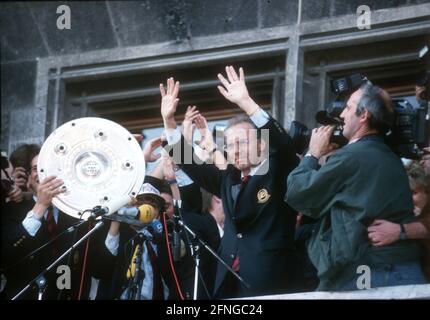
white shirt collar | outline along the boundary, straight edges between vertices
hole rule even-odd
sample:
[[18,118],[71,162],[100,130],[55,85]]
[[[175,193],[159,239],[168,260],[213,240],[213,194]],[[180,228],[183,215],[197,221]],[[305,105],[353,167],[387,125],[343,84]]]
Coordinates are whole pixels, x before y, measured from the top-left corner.
[[355,139],[354,139],[348,142],[348,146],[350,144],[352,144],[356,142],[362,138],[357,138]]
[[[252,176],[256,174],[256,173],[262,166],[267,160],[267,158],[265,159],[258,165],[252,168],[251,169],[248,175],[248,176]],[[241,174],[241,178],[245,177],[244,176],[242,171]]]

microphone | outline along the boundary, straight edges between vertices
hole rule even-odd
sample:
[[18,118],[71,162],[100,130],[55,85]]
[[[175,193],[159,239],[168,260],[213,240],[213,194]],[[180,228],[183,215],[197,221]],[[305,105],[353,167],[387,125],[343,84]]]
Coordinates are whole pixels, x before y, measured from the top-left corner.
[[117,211],[121,208],[128,204],[132,198],[128,195],[123,195],[125,196],[122,196],[107,202],[105,206],[101,207],[97,207],[93,209],[93,213],[91,215],[92,218],[96,218],[100,216],[103,216],[110,215]]
[[173,239],[172,250],[173,260],[176,262],[180,260],[181,254],[181,243],[180,230],[180,226],[179,222],[180,216],[181,200],[174,200],[174,210],[173,217],[174,222]]
[[161,222],[159,220],[155,219],[151,222],[150,227],[150,228],[154,235],[161,235],[163,232],[163,226]]
[[123,207],[118,210],[118,215],[121,216],[138,220],[143,223],[148,224],[152,222],[156,217],[156,215],[155,208],[148,204],[144,204],[138,207]]

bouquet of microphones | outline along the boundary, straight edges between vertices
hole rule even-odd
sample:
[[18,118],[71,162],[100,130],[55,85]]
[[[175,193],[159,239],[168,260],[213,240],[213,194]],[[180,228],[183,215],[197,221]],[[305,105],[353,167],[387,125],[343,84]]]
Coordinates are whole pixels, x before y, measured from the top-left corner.
[[134,226],[138,228],[146,228],[150,229],[151,233],[161,234],[163,231],[163,227],[161,223],[157,218],[156,209],[152,206],[148,204],[143,204],[138,207],[130,206],[123,207],[118,210],[117,213],[106,215],[105,218],[111,220],[116,221]]

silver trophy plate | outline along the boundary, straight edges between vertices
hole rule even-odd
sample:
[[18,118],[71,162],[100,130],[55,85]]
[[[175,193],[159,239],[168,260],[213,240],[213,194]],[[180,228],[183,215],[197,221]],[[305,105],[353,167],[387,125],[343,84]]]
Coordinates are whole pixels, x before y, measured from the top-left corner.
[[90,214],[83,212],[105,204],[119,197],[129,196],[135,198],[143,183],[145,175],[145,162],[140,146],[131,133],[117,123],[101,118],[88,117],[73,120],[64,124],[51,133],[41,148],[37,165],[39,182],[49,176],[56,176],[64,181],[65,192],[53,198],[53,204],[62,211],[76,218],[86,219]]

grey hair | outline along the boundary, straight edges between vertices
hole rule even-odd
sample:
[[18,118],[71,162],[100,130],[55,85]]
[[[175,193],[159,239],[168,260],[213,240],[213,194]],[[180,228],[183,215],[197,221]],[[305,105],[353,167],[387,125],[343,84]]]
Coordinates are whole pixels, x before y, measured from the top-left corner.
[[228,120],[226,127],[224,130],[225,131],[234,126],[240,123],[247,123],[251,124],[253,128],[257,129],[257,128],[248,115],[244,114],[240,114],[240,115],[234,117]]
[[261,138],[261,131],[253,122],[248,115],[244,114],[240,114],[228,120],[227,124],[224,130],[224,132],[225,132],[232,127],[238,124],[243,123],[247,123],[251,125],[253,129],[256,129],[257,131],[257,139],[260,140]]
[[382,89],[377,86],[373,85],[370,81],[368,81],[361,85],[360,89],[363,93],[357,105],[356,114],[358,116],[362,114],[367,109],[371,115],[369,122],[369,129],[376,129],[380,133],[384,133],[388,131],[391,127],[393,123],[394,117],[394,112],[391,100],[388,95]]

